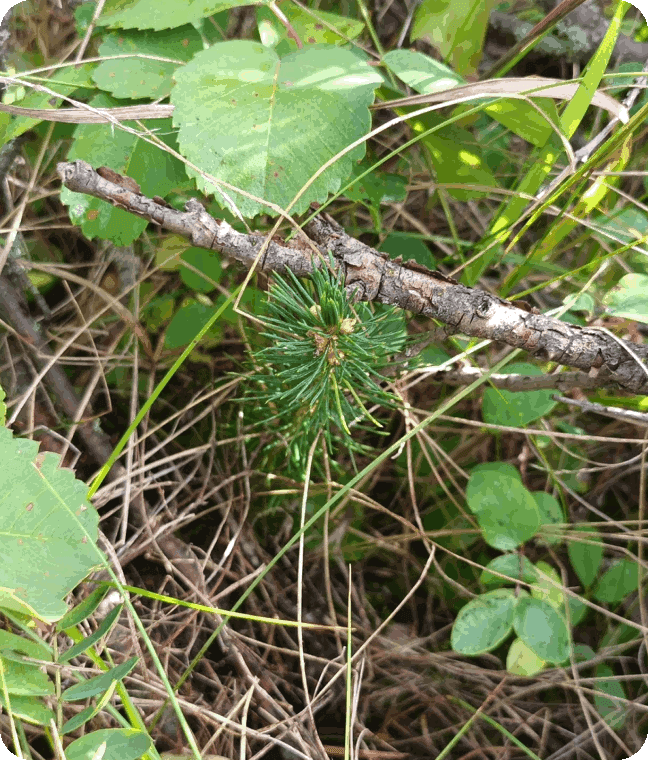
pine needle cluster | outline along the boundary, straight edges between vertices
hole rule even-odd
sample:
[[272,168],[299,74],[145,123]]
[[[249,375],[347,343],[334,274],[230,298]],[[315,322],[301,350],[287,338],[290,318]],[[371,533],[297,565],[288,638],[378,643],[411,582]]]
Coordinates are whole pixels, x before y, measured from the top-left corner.
[[277,440],[289,448],[293,464],[302,463],[313,440],[321,432],[330,453],[340,443],[352,451],[363,449],[353,438],[352,429],[367,427],[368,422],[377,428],[383,427],[368,408],[375,405],[392,407],[397,399],[381,386],[384,381],[381,372],[402,348],[406,338],[403,315],[393,308],[350,302],[332,259],[315,270],[310,280],[301,282],[289,269],[285,279],[277,275],[269,293],[264,321],[267,329],[261,334],[271,342],[252,356],[255,369],[251,394],[257,408],[263,408],[263,424],[267,430],[276,429]]

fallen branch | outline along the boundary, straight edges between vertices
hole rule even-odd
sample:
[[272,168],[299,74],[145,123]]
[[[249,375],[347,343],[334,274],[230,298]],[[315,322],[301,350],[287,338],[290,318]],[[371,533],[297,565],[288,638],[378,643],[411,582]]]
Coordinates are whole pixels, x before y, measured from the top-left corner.
[[[328,216],[321,216],[309,223],[304,229],[323,254],[330,251],[343,271],[347,293],[358,300],[375,300],[438,320],[446,326],[446,334],[459,333],[467,336],[498,341],[523,350],[535,357],[585,371],[605,385],[616,383],[625,390],[640,394],[648,393],[648,347],[617,338],[606,330],[572,325],[542,314],[524,302],[511,302],[483,291],[466,287],[445,276],[414,263],[394,260],[351,237]],[[195,246],[220,252],[251,267],[264,242],[264,236],[237,232],[227,222],[212,218],[196,199],[189,199],[183,213],[167,206],[163,200],[142,195],[133,180],[102,168],[98,174],[86,161],[58,163],[57,170],[65,186],[73,191],[92,195],[187,238]],[[283,272],[288,268],[298,276],[308,276],[313,272],[312,248],[308,241],[297,238],[287,243],[270,242],[257,267],[260,272]]]

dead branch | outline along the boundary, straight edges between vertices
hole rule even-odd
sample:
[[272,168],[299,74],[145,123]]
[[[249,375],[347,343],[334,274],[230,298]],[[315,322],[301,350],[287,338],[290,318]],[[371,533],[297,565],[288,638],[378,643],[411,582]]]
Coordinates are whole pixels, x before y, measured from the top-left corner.
[[[486,292],[464,286],[452,279],[414,263],[394,260],[351,237],[328,216],[321,216],[309,223],[305,230],[323,254],[330,251],[343,271],[346,288],[350,296],[359,300],[376,300],[443,322],[447,334],[460,333],[467,336],[498,341],[523,350],[535,357],[585,371],[605,385],[614,382],[627,391],[639,394],[648,393],[648,346],[632,343],[594,327],[579,327],[542,314],[524,302],[511,302]],[[196,199],[189,199],[183,213],[166,206],[160,198],[151,199],[141,194],[132,179],[103,171],[119,184],[102,177],[85,161],[58,163],[57,170],[63,183],[70,190],[91,195],[153,222],[190,240],[192,245],[219,252],[251,267],[264,242],[263,236],[237,232],[227,222],[212,218]],[[257,267],[261,272],[284,272],[288,267],[296,276],[308,276],[320,262],[313,262],[309,243],[298,238],[286,243],[270,242]]]

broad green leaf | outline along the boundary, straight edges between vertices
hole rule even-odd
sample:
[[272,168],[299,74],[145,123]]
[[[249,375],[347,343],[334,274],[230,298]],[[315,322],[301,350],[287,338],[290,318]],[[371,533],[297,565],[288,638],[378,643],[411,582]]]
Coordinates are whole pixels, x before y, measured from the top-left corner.
[[[613,240],[626,244],[642,240],[648,233],[648,215],[642,210],[630,205],[626,205],[608,214],[601,214],[595,217],[593,229],[599,231],[603,235],[604,239]],[[644,242],[644,250],[646,245]]]
[[579,535],[573,535],[568,542],[568,553],[573,568],[585,589],[590,586],[596,578],[604,553],[600,535],[596,529],[584,525],[580,525],[575,528]]
[[508,463],[495,461],[477,465],[472,471],[475,475],[486,477],[495,477],[510,478],[516,479],[521,485],[522,481],[521,476],[517,468]]
[[[513,392],[497,388],[489,387],[484,390],[482,409],[484,421],[494,424],[516,427],[522,427],[546,415],[555,407],[556,403],[553,399],[554,390],[537,390]],[[507,366],[504,374],[515,374],[539,376],[544,373],[534,365],[526,363],[515,363]]]
[[622,559],[615,562],[603,575],[593,589],[593,594],[596,599],[601,602],[613,604],[623,601],[630,593],[637,591],[638,585],[638,566],[636,561],[626,559]]
[[[10,707],[14,717],[26,722],[36,725],[49,725],[50,720],[55,718],[53,711],[47,707],[38,697],[28,696],[10,695]],[[4,697],[0,690],[0,705],[6,709],[6,705]],[[0,741],[0,749],[3,747]]]
[[[600,715],[613,730],[620,730],[626,722],[627,712],[627,706],[624,701],[627,697],[622,682],[615,679],[615,674],[611,667],[605,663],[600,663],[596,669],[596,675],[599,680],[594,681],[594,688],[597,692],[594,696],[594,704]],[[618,701],[612,697],[619,697]],[[642,753],[638,753],[637,757]]]
[[561,664],[569,658],[569,634],[564,620],[551,604],[544,600],[528,597],[520,598],[515,609],[514,620],[514,629],[521,640],[541,659],[552,664]]
[[0,607],[35,616],[47,622],[56,622],[67,610],[64,598],[99,562],[101,556],[91,542],[97,539],[98,512],[86,501],[87,486],[76,478],[71,470],[61,469],[59,457],[51,453],[38,454],[38,444],[32,440],[14,439],[9,429],[2,427],[0,431],[0,504]]
[[[191,62],[176,72],[176,86],[170,95],[175,108],[173,119],[182,153],[201,169],[258,197],[287,207],[304,184],[329,160],[341,150],[366,135],[370,128],[369,106],[374,100],[374,89],[383,81],[361,53],[332,46],[309,47],[290,54],[280,59],[274,51],[254,42],[241,40],[218,43],[195,56]],[[329,192],[336,192],[350,172],[353,162],[364,156],[365,144],[361,143],[318,177],[292,209],[293,213],[304,212],[312,201],[324,202]],[[267,206],[227,190],[244,217],[270,211]],[[200,188],[215,196],[221,206],[227,203],[214,184],[187,169]]]
[[564,614],[565,596],[562,590],[562,581],[557,571],[551,566],[543,561],[538,561],[535,566],[538,572],[536,581],[531,591],[531,597],[538,599],[543,599],[553,606],[560,614]]
[[0,425],[4,426],[6,421],[6,405],[5,401],[6,395],[4,390],[0,385]]
[[53,657],[51,649],[43,642],[38,640],[29,639],[10,632],[4,629],[0,629],[0,654],[3,654],[3,650],[9,649],[37,660],[51,661]]
[[512,643],[507,654],[506,667],[507,671],[513,674],[529,677],[536,675],[546,667],[546,663],[518,637]]
[[94,754],[105,741],[106,748],[101,760],[136,760],[151,748],[151,740],[147,733],[131,728],[122,728],[120,729],[103,729],[88,734],[72,742],[65,750],[66,760],[92,760]]
[[111,587],[107,585],[101,585],[92,591],[90,595],[67,613],[61,619],[57,624],[56,628],[59,632],[77,625],[89,617],[97,608],[110,589]]
[[[68,154],[68,160],[83,159],[94,167],[107,166],[120,174],[129,176],[139,184],[142,192],[150,197],[156,195],[163,197],[173,188],[186,180],[182,164],[168,153],[126,132],[116,129],[111,124],[83,124],[75,128],[75,139]],[[117,245],[124,246],[133,242],[147,226],[148,222],[108,203],[89,195],[74,192],[62,187],[61,200],[68,206],[71,221],[80,226],[85,236],[90,239],[97,237],[110,240]],[[165,119],[156,122],[157,136],[174,146],[170,121]],[[119,102],[104,94],[93,99],[91,104],[95,107],[115,107]],[[136,122],[123,122],[127,126],[138,129]]]
[[163,2],[156,0],[107,0],[97,24],[116,28],[130,28],[159,30],[173,28],[196,22],[202,19],[228,9],[242,5],[240,0],[170,0]]
[[585,312],[590,319],[595,312],[596,302],[592,295],[588,293],[577,293],[575,294],[570,294],[563,298],[563,304],[569,306],[569,312]]
[[570,595],[568,598],[569,610],[569,622],[573,628],[582,621],[588,610],[588,605],[579,597],[574,597]]
[[197,53],[203,49],[202,41],[197,31],[191,25],[158,32],[132,32],[107,35],[99,49],[99,54],[104,57],[129,55],[152,56],[148,59],[133,57],[102,61],[94,72],[93,79],[100,88],[111,93],[116,98],[150,98],[155,99],[168,97],[173,84],[172,76],[180,63],[155,60],[155,58],[175,59],[180,62],[188,61]]
[[69,662],[70,660],[86,651],[108,633],[117,620],[122,609],[123,605],[118,605],[109,612],[95,631],[82,640],[75,644],[59,656],[59,662],[64,663]]
[[188,264],[204,273],[209,280],[185,266],[180,266],[180,276],[186,286],[201,293],[208,293],[214,290],[222,277],[222,263],[219,255],[214,252],[191,246],[182,252],[181,259]]
[[[344,195],[353,201],[368,202],[371,206],[379,207],[381,203],[403,202],[407,196],[407,180],[404,176],[374,170],[369,174],[360,179],[345,191]],[[364,161],[354,165],[351,177],[358,176],[364,173],[372,164],[368,161]]]
[[613,316],[625,318],[644,323],[648,323],[648,275],[642,274],[627,274],[622,277],[616,286],[605,295],[604,300],[607,312]]
[[472,74],[477,71],[490,12],[495,4],[495,0],[474,0],[462,2],[455,0],[423,0],[415,14],[410,36],[412,40],[424,39],[437,48],[444,60],[449,60],[454,70],[462,74]]
[[554,529],[550,526],[557,526],[565,523],[565,518],[562,506],[554,496],[545,492],[539,491],[530,493],[535,501],[539,511],[541,524],[544,528],[541,532],[541,539],[544,544],[553,545],[562,542],[561,529],[557,528]]
[[[96,65],[84,63],[77,67],[72,65],[56,71],[54,75],[43,83],[49,89],[63,96],[70,96],[80,88],[87,88],[96,89],[91,75]],[[40,123],[41,119],[35,118],[15,116],[5,113],[0,113],[0,144],[3,144],[25,132]],[[21,107],[38,109],[59,108],[63,103],[48,93],[33,91],[28,91],[26,95],[18,101],[14,100],[13,104]],[[6,97],[2,102],[7,102]]]
[[496,589],[471,600],[461,609],[454,623],[451,636],[451,645],[454,651],[468,655],[476,655],[491,651],[501,644],[511,634],[514,612],[517,600],[512,589]]
[[483,571],[480,578],[481,583],[488,586],[500,586],[515,583],[515,579],[510,581],[495,575],[491,571],[495,571],[511,577],[509,578],[518,579],[530,583],[536,582],[538,575],[533,565],[527,557],[517,554],[504,554],[492,560]]
[[417,92],[422,94],[449,89],[464,84],[465,80],[449,67],[418,51],[403,49],[398,49],[387,52],[381,61],[402,81]]
[[[547,98],[533,98],[536,108],[523,100],[508,98],[503,98],[485,108],[485,112],[516,134],[532,144],[539,147],[543,146],[560,121],[555,100]],[[550,120],[546,119],[545,114]]]
[[[431,270],[437,269],[434,258],[430,250],[426,244],[411,233],[401,232],[391,232],[379,246],[379,250],[386,252],[393,258],[400,256],[403,261],[412,260],[421,265],[426,267]],[[446,354],[446,359],[451,358]]]
[[[364,28],[364,24],[358,20],[318,9],[314,11],[289,3],[282,3],[281,10],[299,38],[304,45],[325,44],[341,45],[359,36]],[[277,52],[283,54],[298,49],[297,41],[289,34],[286,27],[266,5],[257,6],[256,14],[260,37],[265,46],[277,46]]]
[[[383,63],[402,81],[417,92],[422,94],[448,89],[465,84],[465,80],[445,65],[418,51],[399,49],[387,53],[383,58]],[[544,145],[552,130],[551,125],[540,111],[546,113],[555,125],[558,121],[558,115],[555,103],[551,98],[535,98],[536,108],[523,100],[510,98],[503,98],[485,108],[485,112],[524,139],[535,145]]]
[[[460,200],[467,200],[477,197],[482,197],[486,191],[482,190],[470,189],[469,185],[482,185],[488,187],[497,187],[498,183],[490,170],[483,157],[479,146],[475,144],[474,138],[467,131],[454,127],[450,130],[443,130],[444,137],[437,133],[433,133],[421,138],[421,142],[427,149],[433,162],[438,182],[444,184],[465,184],[467,188],[447,188],[450,194]],[[429,114],[421,117],[421,121],[435,119],[434,115]],[[449,131],[454,135],[453,139],[445,136]]]
[[[212,316],[217,309],[217,305],[209,306],[202,303],[189,301],[180,307],[171,320],[165,333],[164,344],[167,349],[176,349],[187,345]],[[219,341],[222,334],[222,328],[216,323],[208,332],[202,342],[203,348],[206,340]]]
[[518,475],[512,475],[507,467],[495,467],[491,465],[479,465],[472,470],[466,491],[467,504],[475,515],[487,543],[495,548],[505,551],[511,551],[534,536],[540,526],[540,517],[536,503],[530,492],[523,486]]
[[138,660],[137,656],[130,659],[98,676],[80,682],[70,687],[63,692],[62,697],[64,701],[69,702],[89,698],[103,693],[115,682],[121,680],[133,670]]
[[21,663],[0,657],[0,664],[4,671],[4,675],[7,691],[10,695],[18,695],[35,697],[52,695],[54,691],[54,685],[39,666],[25,663]]

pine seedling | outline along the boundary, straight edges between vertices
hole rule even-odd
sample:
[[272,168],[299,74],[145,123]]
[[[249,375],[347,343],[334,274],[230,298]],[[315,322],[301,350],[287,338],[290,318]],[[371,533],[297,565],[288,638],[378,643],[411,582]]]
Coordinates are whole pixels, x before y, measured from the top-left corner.
[[279,441],[289,448],[293,464],[301,463],[313,439],[321,432],[330,453],[340,442],[351,451],[365,449],[353,439],[354,428],[366,428],[368,423],[378,429],[383,426],[368,409],[375,404],[393,407],[397,399],[381,386],[381,371],[402,348],[406,337],[402,314],[395,309],[373,308],[365,303],[351,304],[338,274],[333,271],[333,258],[329,265],[325,261],[314,272],[310,280],[302,282],[288,269],[285,279],[277,275],[269,293],[264,321],[267,329],[261,334],[272,343],[254,354],[255,371],[248,399],[263,411],[261,423],[266,430],[275,430]]

